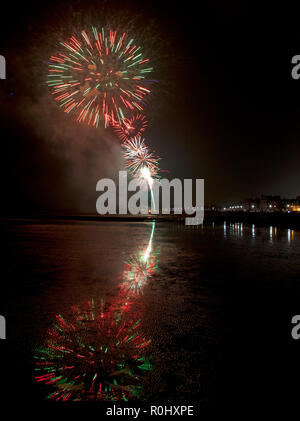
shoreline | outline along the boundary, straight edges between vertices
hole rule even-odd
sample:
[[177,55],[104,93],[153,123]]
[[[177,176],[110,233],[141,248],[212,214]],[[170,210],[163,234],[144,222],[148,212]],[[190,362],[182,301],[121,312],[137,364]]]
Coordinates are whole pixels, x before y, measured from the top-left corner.
[[[127,215],[110,215],[84,214],[35,214],[8,216],[0,216],[0,222],[19,223],[63,221],[82,221],[101,222],[105,221],[114,222],[149,222],[153,221],[162,222],[175,222],[183,224],[187,215]],[[260,212],[234,212],[204,211],[204,227],[208,223],[223,224],[225,221],[231,223],[241,223],[265,226],[276,226],[280,227],[300,230],[300,213]]]

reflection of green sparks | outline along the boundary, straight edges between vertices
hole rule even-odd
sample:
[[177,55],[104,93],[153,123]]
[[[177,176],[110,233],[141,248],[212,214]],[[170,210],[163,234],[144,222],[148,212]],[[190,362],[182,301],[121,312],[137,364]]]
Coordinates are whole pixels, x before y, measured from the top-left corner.
[[134,320],[125,313],[119,311],[119,306],[107,309],[102,299],[98,301],[90,300],[87,305],[73,307],[71,316],[68,320],[60,315],[56,316],[56,322],[48,332],[43,348],[38,349],[35,356],[36,364],[36,374],[35,378],[38,383],[42,382],[53,390],[48,395],[48,399],[57,400],[125,400],[142,397],[143,389],[140,383],[145,372],[151,370],[151,364],[144,355],[144,351],[151,341],[143,336],[140,320]]

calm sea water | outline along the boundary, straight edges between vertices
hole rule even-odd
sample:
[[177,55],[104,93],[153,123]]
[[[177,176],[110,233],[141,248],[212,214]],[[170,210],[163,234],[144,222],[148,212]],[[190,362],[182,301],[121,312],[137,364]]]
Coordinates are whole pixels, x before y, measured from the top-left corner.
[[221,401],[225,395],[228,399],[255,384],[255,394],[263,394],[264,386],[278,379],[273,363],[279,358],[289,332],[287,322],[297,300],[300,269],[300,233],[292,230],[237,224],[212,225],[201,227],[187,227],[174,223],[126,222],[32,222],[6,223],[3,228],[2,276],[3,282],[0,313],[5,315],[7,322],[7,340],[1,344],[5,357],[5,380],[8,388],[36,402],[46,398],[56,400],[137,399],[168,400],[183,402],[190,400],[201,403]]

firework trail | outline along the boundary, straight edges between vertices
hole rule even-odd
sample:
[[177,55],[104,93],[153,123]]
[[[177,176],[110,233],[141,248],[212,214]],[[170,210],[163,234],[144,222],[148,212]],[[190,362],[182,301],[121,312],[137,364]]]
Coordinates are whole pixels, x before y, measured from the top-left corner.
[[142,376],[151,369],[151,365],[144,355],[145,350],[152,340],[145,338],[141,330],[141,321],[131,318],[125,313],[113,308],[107,309],[102,299],[96,302],[92,300],[84,305],[73,307],[71,316],[67,319],[60,315],[56,315],[56,322],[48,332],[43,347],[37,350],[35,357],[36,374],[35,378],[38,383],[45,383],[51,390],[46,399],[59,401],[82,400],[125,400],[139,398],[143,391],[141,384]]
[[122,126],[123,122],[132,123],[132,115],[134,111],[141,112],[145,106],[145,98],[150,92],[148,75],[154,70],[149,64],[150,59],[145,57],[142,48],[135,39],[124,32],[119,32],[108,27],[99,29],[93,26],[87,31],[83,29],[78,36],[72,35],[67,42],[60,42],[60,51],[51,56],[49,60],[49,71],[47,83],[55,99],[66,113],[73,113],[78,122],[85,122],[90,126],[98,127],[100,119],[104,120],[105,127],[118,124]]
[[158,172],[159,170],[158,163],[160,159],[154,155],[145,144],[145,140],[138,136],[133,139],[123,142],[122,146],[123,150],[123,154],[125,161],[125,165],[130,174],[134,177],[138,179],[142,182],[145,181],[149,186],[151,194],[151,199],[154,210],[155,208],[155,204],[153,192],[153,189],[152,189],[154,181],[158,178]]

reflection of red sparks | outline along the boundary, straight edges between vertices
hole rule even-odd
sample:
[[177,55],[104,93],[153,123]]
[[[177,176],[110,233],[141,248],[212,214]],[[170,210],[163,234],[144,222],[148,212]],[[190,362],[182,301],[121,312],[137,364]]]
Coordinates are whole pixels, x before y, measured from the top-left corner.
[[91,300],[86,304],[73,307],[71,315],[67,318],[57,314],[55,323],[49,331],[43,347],[36,351],[36,381],[48,385],[51,390],[48,399],[55,400],[126,400],[141,396],[142,388],[140,384],[143,374],[152,368],[144,356],[144,350],[151,341],[145,338],[141,330],[141,321],[134,319],[118,307],[107,308],[102,300],[97,301]]

